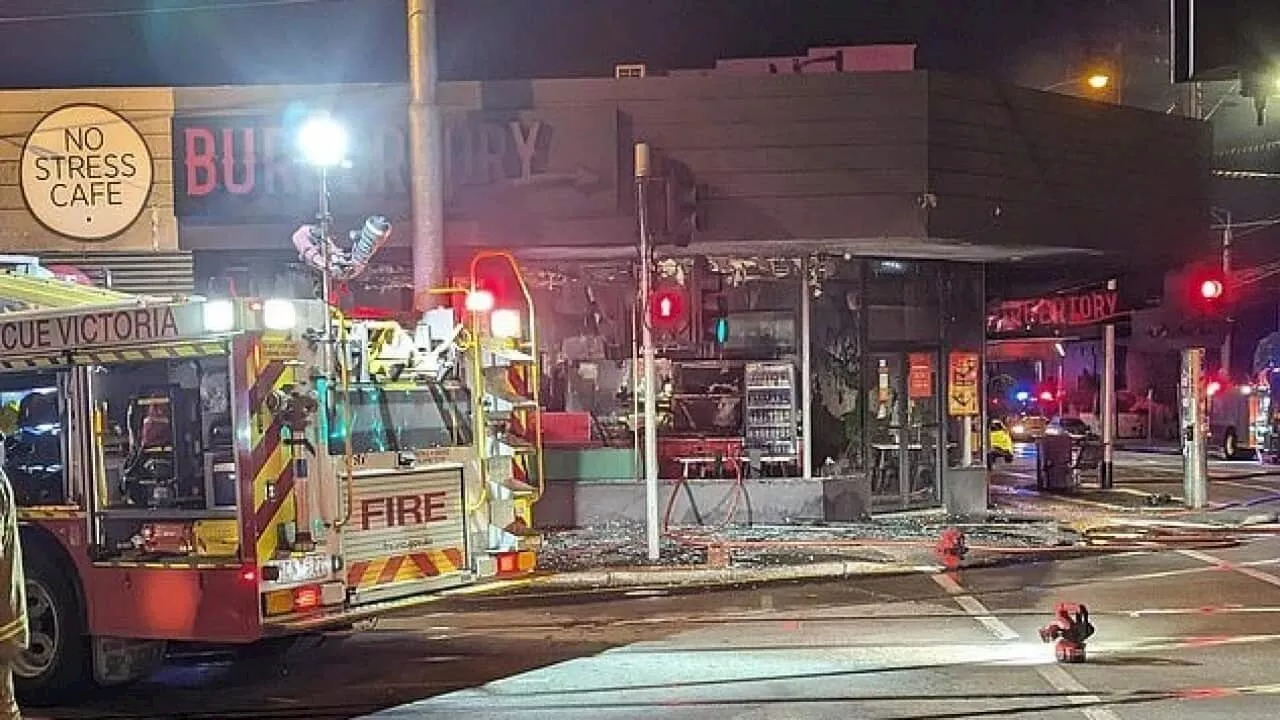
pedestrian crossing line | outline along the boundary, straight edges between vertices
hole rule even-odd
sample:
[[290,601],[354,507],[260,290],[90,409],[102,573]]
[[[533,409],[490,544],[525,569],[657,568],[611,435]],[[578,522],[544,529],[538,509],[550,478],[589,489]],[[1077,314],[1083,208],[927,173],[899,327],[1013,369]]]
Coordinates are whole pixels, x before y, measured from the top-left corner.
[[1280,587],[1280,577],[1250,566],[1232,563],[1200,551],[1188,549],[1182,549],[1177,551],[1183,555],[1211,565],[1219,566],[1236,572],[1276,587]]
[[1229,486],[1242,489],[1258,491],[1270,494],[1276,493],[1278,488],[1274,486],[1267,486],[1233,480],[1213,480],[1214,484]]
[[[1067,695],[1069,702],[1075,705],[1090,705],[1079,709],[1087,720],[1122,720],[1118,714],[1106,707],[1092,707],[1104,703],[1100,696],[1090,694],[1087,688],[1058,665],[1038,665],[1033,668],[1052,688]],[[952,574],[938,573],[930,576],[964,611],[1001,641],[1011,641],[1020,639],[1019,634],[996,616],[979,600],[965,590]]]

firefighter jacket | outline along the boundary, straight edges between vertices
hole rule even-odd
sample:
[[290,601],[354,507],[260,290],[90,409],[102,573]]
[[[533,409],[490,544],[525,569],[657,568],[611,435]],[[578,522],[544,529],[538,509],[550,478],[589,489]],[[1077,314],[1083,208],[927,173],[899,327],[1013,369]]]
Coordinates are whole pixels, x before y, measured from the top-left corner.
[[28,643],[27,607],[22,556],[18,530],[17,509],[13,489],[7,477],[0,469],[0,660],[11,662]]

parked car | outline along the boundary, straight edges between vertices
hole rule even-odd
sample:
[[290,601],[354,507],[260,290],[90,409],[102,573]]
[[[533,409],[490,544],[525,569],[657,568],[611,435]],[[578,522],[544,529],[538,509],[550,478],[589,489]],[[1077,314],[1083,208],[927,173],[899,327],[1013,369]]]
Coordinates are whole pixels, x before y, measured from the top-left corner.
[[1049,435],[1067,435],[1074,440],[1080,440],[1094,434],[1090,426],[1080,418],[1070,417],[1059,417],[1050,422],[1044,432]]
[[1012,437],[1002,421],[998,420],[991,420],[989,427],[989,450],[987,460],[987,469],[993,469],[996,460],[1003,459],[1007,463],[1012,463],[1014,456],[1013,452],[1014,446]]
[[1009,432],[1015,442],[1026,442],[1033,441],[1045,435],[1048,424],[1048,419],[1042,416],[1026,414],[1013,418],[1009,423]]

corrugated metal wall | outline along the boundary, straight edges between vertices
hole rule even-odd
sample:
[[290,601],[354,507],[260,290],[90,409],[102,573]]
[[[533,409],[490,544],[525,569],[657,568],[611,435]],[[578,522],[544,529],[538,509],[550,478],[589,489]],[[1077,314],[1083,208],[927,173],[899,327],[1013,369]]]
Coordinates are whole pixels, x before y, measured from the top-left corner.
[[99,285],[126,293],[161,295],[190,294],[194,291],[194,273],[192,255],[188,252],[45,252],[40,254],[41,263],[46,266],[69,265],[78,268]]

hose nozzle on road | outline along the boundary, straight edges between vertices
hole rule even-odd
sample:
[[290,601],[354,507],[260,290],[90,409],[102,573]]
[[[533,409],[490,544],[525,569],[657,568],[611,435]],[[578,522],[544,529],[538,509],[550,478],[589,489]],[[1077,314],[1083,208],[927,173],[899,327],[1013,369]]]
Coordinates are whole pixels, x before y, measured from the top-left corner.
[[963,532],[957,528],[951,527],[943,531],[935,550],[943,565],[949,570],[953,570],[959,567],[969,549]]
[[1087,607],[1081,604],[1061,603],[1056,608],[1054,621],[1039,631],[1040,638],[1046,643],[1057,641],[1055,648],[1055,655],[1058,661],[1064,663],[1084,663],[1086,658],[1086,640],[1094,634],[1095,628],[1090,622]]

